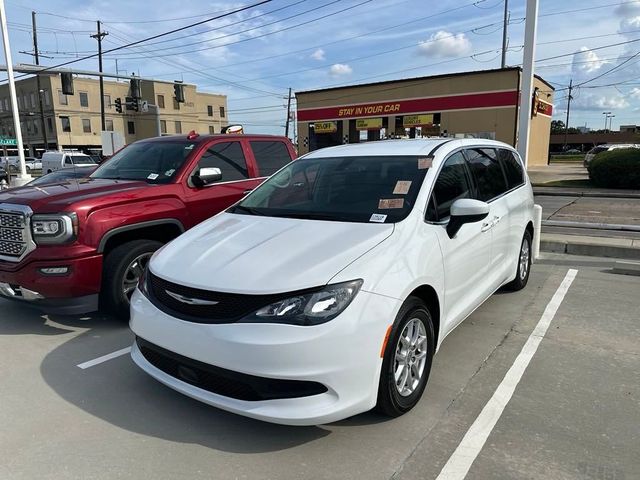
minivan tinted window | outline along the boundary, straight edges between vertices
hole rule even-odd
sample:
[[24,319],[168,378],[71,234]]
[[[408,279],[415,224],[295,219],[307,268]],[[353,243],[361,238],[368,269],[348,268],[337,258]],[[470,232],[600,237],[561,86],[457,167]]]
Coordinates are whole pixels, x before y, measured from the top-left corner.
[[501,148],[498,152],[498,158],[504,170],[509,190],[524,184],[524,170],[521,163],[516,157],[513,152]]
[[466,171],[465,158],[461,152],[457,152],[450,156],[445,162],[439,174],[434,186],[432,198],[429,206],[427,210],[427,220],[432,221],[436,221],[445,219],[450,216],[450,210],[451,206],[456,200],[466,198],[471,198],[472,194],[472,189]]
[[250,143],[259,171],[259,177],[270,176],[292,160],[286,145],[282,142],[276,141],[251,141]]
[[501,195],[507,191],[507,184],[495,150],[490,148],[479,148],[465,150],[469,166],[477,185],[478,190],[477,194],[477,198],[482,201],[488,201],[496,197]]

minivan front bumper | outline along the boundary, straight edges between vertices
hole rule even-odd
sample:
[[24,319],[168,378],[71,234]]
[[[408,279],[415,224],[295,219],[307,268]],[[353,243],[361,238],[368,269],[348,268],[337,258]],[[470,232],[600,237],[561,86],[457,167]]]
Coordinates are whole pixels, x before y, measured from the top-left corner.
[[[401,302],[393,299],[361,291],[342,314],[326,324],[310,327],[275,324],[208,324],[194,323],[174,318],[156,308],[149,300],[136,290],[131,301],[131,330],[142,340],[134,343],[131,355],[136,364],[162,383],[190,397],[219,408],[256,419],[288,425],[315,425],[334,422],[368,410],[375,407],[382,359],[380,354],[388,326],[393,323]],[[199,362],[243,376],[249,376],[277,383],[281,381],[304,384],[310,388],[310,395],[292,396],[288,398],[258,399],[248,400],[219,394],[201,386],[192,378],[191,361]],[[169,369],[142,352],[140,346],[146,342],[188,359],[185,371],[179,375],[168,374]],[[323,386],[321,390],[312,390],[318,385]]]

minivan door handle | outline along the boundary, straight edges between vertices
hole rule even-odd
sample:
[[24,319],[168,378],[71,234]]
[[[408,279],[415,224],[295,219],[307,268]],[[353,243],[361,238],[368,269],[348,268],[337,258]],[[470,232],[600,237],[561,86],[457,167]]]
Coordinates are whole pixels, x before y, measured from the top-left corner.
[[490,230],[494,226],[494,222],[493,221],[491,222],[486,222],[482,224],[481,228],[481,232],[486,232]]

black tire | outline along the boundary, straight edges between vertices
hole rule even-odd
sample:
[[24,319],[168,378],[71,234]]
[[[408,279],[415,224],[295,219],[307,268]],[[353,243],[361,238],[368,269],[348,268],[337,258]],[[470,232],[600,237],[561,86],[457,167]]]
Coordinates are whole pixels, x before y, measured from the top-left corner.
[[[416,297],[409,297],[400,310],[389,335],[385,351],[380,378],[376,411],[392,417],[398,417],[412,409],[419,402],[427,383],[435,350],[435,338],[432,317],[424,302]],[[401,336],[405,327],[413,319],[419,319],[424,326],[426,335],[426,352],[424,368],[417,387],[409,395],[403,396],[398,390],[395,379],[396,359],[396,353],[398,349]]]
[[[527,229],[524,234],[522,242],[519,250],[517,264],[517,271],[514,280],[505,285],[504,289],[511,291],[518,291],[524,289],[528,282],[531,270],[532,256],[532,238],[530,233]],[[523,275],[523,269],[521,260],[525,243],[525,241],[528,249],[528,253],[526,262],[526,271]]]
[[124,287],[125,276],[135,260],[142,256],[146,257],[147,262],[151,255],[163,245],[160,241],[142,239],[128,242],[115,248],[106,255],[103,266],[103,278],[100,299],[101,309],[105,310],[123,320],[129,320],[130,295],[125,294]]

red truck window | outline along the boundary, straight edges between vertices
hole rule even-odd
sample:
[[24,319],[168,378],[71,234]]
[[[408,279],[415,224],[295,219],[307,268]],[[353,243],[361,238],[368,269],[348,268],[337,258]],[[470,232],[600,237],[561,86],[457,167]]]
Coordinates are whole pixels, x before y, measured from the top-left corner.
[[284,166],[292,161],[290,153],[285,143],[280,141],[251,141],[250,143],[259,171],[259,176],[262,177],[270,176]]
[[240,142],[231,142],[217,143],[207,149],[198,163],[198,172],[200,168],[220,168],[222,175],[221,182],[235,181],[242,180],[249,178],[246,160]]

